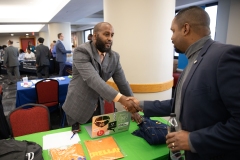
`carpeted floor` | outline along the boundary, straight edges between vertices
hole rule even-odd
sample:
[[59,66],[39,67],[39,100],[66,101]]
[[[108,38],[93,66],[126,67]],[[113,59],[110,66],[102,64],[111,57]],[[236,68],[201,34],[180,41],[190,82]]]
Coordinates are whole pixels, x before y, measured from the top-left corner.
[[[2,100],[4,111],[5,116],[7,116],[8,115],[10,111],[14,110],[16,107],[16,93],[17,87],[16,83],[12,84],[13,85],[8,85],[8,77],[5,73],[5,75],[0,75],[0,84],[2,85],[3,89],[3,95]],[[60,128],[60,114],[58,109],[50,113],[51,122],[51,126],[53,130],[54,129]],[[25,73],[21,73],[21,77],[28,75],[29,80],[38,78],[35,76],[37,75]],[[55,77],[58,75],[52,75],[49,77]]]

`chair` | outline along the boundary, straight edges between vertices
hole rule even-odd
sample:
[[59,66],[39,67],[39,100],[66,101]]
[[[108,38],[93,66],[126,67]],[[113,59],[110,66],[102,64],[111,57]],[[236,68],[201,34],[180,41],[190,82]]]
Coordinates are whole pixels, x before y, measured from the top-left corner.
[[115,104],[112,100],[112,102],[105,101],[104,104],[104,109],[105,113],[104,111],[105,114],[116,112],[118,110],[115,108]]
[[35,88],[36,89],[37,101],[38,104],[42,104],[48,107],[59,106],[59,82],[57,80],[51,79],[44,79],[36,83]]
[[44,79],[36,83],[35,88],[36,89],[37,101],[38,104],[42,104],[48,107],[49,107],[50,112],[54,110],[52,109],[56,109],[52,107],[58,107],[60,111],[60,115],[61,119],[60,126],[63,127],[64,127],[65,117],[65,113],[62,113],[62,109],[59,102],[59,83],[57,80],[51,79]]
[[46,131],[50,130],[50,117],[48,108],[45,106],[40,104],[36,104],[30,103],[21,106],[15,109],[9,113],[8,117],[7,117],[10,128],[11,133],[13,137],[15,137],[38,132]]

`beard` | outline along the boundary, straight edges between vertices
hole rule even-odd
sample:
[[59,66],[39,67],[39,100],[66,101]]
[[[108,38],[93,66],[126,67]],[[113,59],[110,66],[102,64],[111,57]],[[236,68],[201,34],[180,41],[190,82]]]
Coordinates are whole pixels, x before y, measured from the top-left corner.
[[96,44],[95,42],[96,47],[101,53],[108,52],[111,50],[111,49],[112,43],[109,48],[107,48],[105,47],[105,43],[100,39],[98,35],[97,34],[96,40]]
[[180,53],[185,53],[183,52],[174,46],[175,52]]

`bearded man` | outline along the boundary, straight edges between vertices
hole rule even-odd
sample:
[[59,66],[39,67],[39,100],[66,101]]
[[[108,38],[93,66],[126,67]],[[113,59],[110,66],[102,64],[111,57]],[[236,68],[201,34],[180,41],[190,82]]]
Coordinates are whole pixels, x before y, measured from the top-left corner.
[[[112,25],[106,22],[102,22],[97,24],[94,28],[93,38],[92,41],[87,42],[81,45],[74,50],[73,56],[72,75],[72,79],[69,84],[67,96],[65,102],[62,107],[66,114],[68,125],[73,126],[77,126],[84,123],[91,122],[92,117],[96,115],[104,114],[104,100],[118,102],[125,106],[135,106],[136,104],[132,101],[127,101],[127,96],[133,96],[133,93],[125,77],[125,75],[120,63],[119,58],[120,58],[119,54],[111,49],[113,41],[114,31]],[[120,92],[116,91],[105,82],[112,77],[118,88]]]

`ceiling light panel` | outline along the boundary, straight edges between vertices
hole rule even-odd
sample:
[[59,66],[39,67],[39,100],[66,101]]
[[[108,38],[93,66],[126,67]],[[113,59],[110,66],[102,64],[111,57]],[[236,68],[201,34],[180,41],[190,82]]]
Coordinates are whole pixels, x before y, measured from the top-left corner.
[[39,32],[42,28],[45,25],[41,24],[28,24],[26,25],[0,25],[0,33],[11,33],[16,32],[14,33],[19,32]]
[[4,2],[0,1],[0,23],[10,23],[29,22],[38,22],[36,23],[42,22],[46,23],[50,21],[70,0],[14,0],[5,1]]

